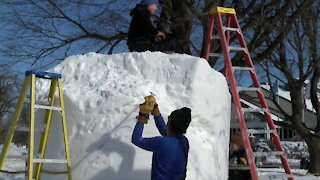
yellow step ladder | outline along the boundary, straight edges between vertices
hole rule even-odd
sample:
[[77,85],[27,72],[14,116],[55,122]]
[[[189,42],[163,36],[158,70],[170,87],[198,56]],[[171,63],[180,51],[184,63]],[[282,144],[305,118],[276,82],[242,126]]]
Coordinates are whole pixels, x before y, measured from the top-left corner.
[[[40,178],[42,163],[65,164],[67,165],[68,180],[72,180],[71,171],[71,166],[69,152],[66,120],[64,108],[64,102],[62,90],[61,74],[58,74],[35,70],[25,72],[25,78],[22,90],[19,97],[17,106],[11,120],[11,125],[8,132],[0,157],[0,170],[3,168],[4,162],[8,153],[9,148],[16,130],[20,115],[24,104],[26,100],[27,89],[30,87],[30,123],[28,128],[29,134],[29,142],[28,157],[27,161],[28,165],[27,180],[39,180]],[[63,132],[65,152],[65,159],[47,159],[44,157],[51,123],[52,115],[53,111],[57,111],[61,113],[62,126]],[[44,131],[42,131],[38,153],[38,157],[34,159],[34,144],[35,122],[35,109],[43,109],[46,111],[44,120],[45,126]],[[35,99],[36,97],[35,88],[36,78],[46,79],[51,81],[51,84],[48,98],[49,102],[38,104]],[[60,103],[60,107],[54,106],[55,95],[57,86],[58,87],[58,91]]]

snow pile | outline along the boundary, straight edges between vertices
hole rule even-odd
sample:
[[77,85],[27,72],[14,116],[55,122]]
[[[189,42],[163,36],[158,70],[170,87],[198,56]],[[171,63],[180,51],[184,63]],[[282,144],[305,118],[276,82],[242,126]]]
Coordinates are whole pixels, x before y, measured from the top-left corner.
[[[150,179],[151,161],[152,153],[137,148],[131,142],[131,135],[136,122],[135,118],[138,113],[138,104],[143,102],[143,97],[153,92],[156,96],[160,109],[165,120],[173,110],[186,106],[192,108],[192,122],[186,135],[190,142],[190,148],[187,179],[227,179],[228,173],[228,148],[230,121],[230,109],[231,99],[225,78],[222,74],[211,69],[205,60],[187,55],[155,53],[147,52],[143,53],[124,53],[110,56],[92,53],[84,55],[70,57],[51,71],[63,74],[63,83],[72,165],[72,174],[74,179]],[[61,125],[58,113],[54,113],[53,129],[50,133],[47,155],[51,158],[58,156],[63,157]],[[48,94],[49,82],[42,80],[37,83],[38,98],[43,99]],[[160,135],[151,119],[149,124],[145,126],[144,136],[148,137]],[[60,171],[66,170],[63,165],[45,165],[45,169]],[[58,175],[52,176],[44,174],[43,179],[66,179],[65,175]],[[38,117],[43,115],[38,112]]]

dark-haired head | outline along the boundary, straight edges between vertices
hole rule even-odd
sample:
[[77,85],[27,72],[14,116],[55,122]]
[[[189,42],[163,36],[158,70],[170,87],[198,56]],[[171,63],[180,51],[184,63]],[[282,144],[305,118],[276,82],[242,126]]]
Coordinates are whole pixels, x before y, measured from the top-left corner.
[[168,124],[167,124],[169,132],[171,133],[168,133],[174,135],[185,134],[187,130],[191,121],[191,109],[186,107],[182,107],[184,108],[178,109],[176,110],[171,113],[168,119]]

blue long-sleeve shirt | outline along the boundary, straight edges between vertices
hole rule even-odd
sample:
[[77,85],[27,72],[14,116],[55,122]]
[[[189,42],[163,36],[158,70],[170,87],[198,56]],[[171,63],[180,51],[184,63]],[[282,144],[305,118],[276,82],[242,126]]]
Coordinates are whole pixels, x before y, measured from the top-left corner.
[[168,136],[166,134],[166,126],[162,116],[160,115],[154,117],[156,126],[162,136],[158,136],[149,138],[143,138],[142,135],[144,127],[144,124],[139,122],[138,121],[136,125],[132,135],[132,143],[141,148],[153,152],[152,163],[152,173],[151,180],[180,180],[184,177],[186,160],[186,155],[189,149],[186,137],[182,135]]

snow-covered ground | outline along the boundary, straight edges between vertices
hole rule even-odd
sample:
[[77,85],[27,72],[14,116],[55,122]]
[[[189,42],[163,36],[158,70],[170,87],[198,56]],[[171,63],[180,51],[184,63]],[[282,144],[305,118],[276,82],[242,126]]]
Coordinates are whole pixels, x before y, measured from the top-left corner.
[[[316,177],[308,174],[306,170],[293,169],[293,173],[295,174],[295,180],[319,180],[320,178],[320,177]],[[16,161],[12,160],[14,161],[8,161],[5,165],[5,169],[9,171],[21,171],[25,170],[25,163],[22,161]],[[27,149],[24,147],[19,147],[13,144],[9,152],[8,157],[25,156],[27,153]],[[19,174],[11,174],[0,173],[0,180],[25,180],[25,176],[23,173]],[[264,174],[273,173],[277,170],[274,169],[265,169],[265,171],[259,174]],[[2,145],[0,145],[0,148],[2,148]]]
[[[9,152],[7,158],[10,160],[5,161],[4,167],[3,169],[7,171],[17,172],[18,171],[25,171],[25,161],[20,159],[22,158],[20,157],[26,157],[28,152],[26,148],[27,147],[18,147],[17,145],[13,144],[11,144]],[[0,171],[0,180],[25,180],[25,175],[24,173],[16,174],[11,174],[1,173]],[[2,149],[3,145],[0,145],[0,149]]]
[[305,176],[297,176],[296,175],[295,180],[319,180],[320,178],[320,177],[316,177],[311,175],[307,175]]
[[[310,156],[309,155],[306,142],[281,141],[281,143],[287,157],[289,164],[294,168],[300,167],[300,164],[301,158],[307,158]],[[266,140],[260,139],[254,146],[254,151],[266,152],[273,151],[265,141]],[[277,164],[281,164],[281,159],[277,156],[267,156],[269,157],[262,158],[259,160],[260,164],[268,165]]]

